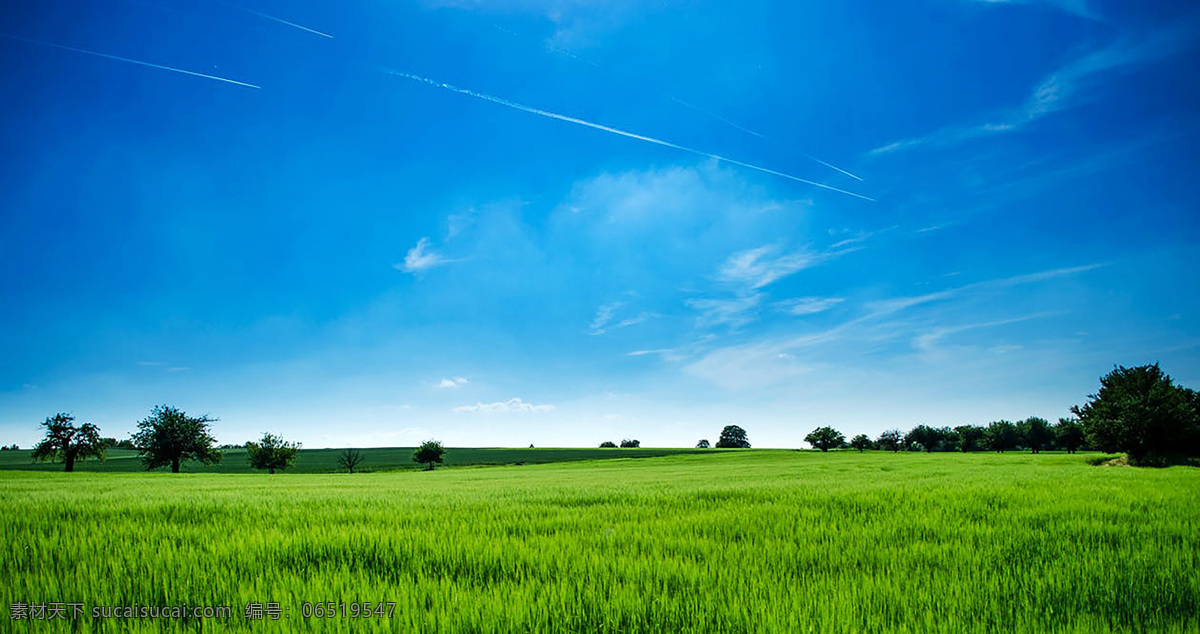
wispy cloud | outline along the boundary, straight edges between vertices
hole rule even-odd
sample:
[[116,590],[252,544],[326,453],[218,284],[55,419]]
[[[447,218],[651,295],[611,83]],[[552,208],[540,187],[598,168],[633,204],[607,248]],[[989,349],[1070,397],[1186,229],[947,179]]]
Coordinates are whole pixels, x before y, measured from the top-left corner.
[[633,316],[618,320],[616,317],[619,309],[625,306],[625,302],[616,302],[599,306],[595,317],[589,326],[588,333],[593,336],[602,335],[610,331],[636,325],[660,316],[656,313],[643,311]]
[[456,406],[453,411],[463,413],[536,413],[552,411],[555,407],[549,404],[537,405],[523,401],[521,398],[513,398],[506,401],[487,403],[480,402],[473,405]]
[[775,305],[785,312],[793,315],[800,316],[814,314],[824,312],[843,302],[844,298],[834,297],[801,297],[782,300],[774,303]]
[[188,372],[192,370],[192,367],[182,366],[177,366],[175,367],[170,367],[165,371],[172,373],[177,373]]
[[437,385],[437,387],[442,389],[455,388],[468,384],[469,380],[463,377],[454,377],[452,378],[443,378]]
[[394,264],[393,268],[408,273],[417,274],[434,267],[460,261],[460,260],[445,258],[429,247],[429,241],[428,237],[422,237],[415,246],[408,251],[403,263]]
[[697,316],[697,327],[704,328],[721,325],[726,325],[735,329],[750,323],[756,319],[755,311],[759,304],[762,297],[760,292],[735,297],[730,299],[688,299],[685,304],[701,313]]
[[901,297],[871,302],[866,305],[870,317],[878,317],[888,315],[917,306],[950,298],[965,292],[1022,285],[1079,274],[1105,267],[1106,263],[1095,263],[1086,265],[1058,268],[1044,271],[977,282],[932,293],[915,296]]
[[980,4],[1003,5],[1037,5],[1046,6],[1088,19],[1097,19],[1098,17],[1089,5],[1088,0],[968,0]]
[[1075,59],[1044,77],[1020,105],[1000,114],[990,121],[972,125],[953,125],[942,128],[926,136],[892,142],[869,151],[870,155],[882,155],[922,146],[935,147],[947,147],[978,138],[1017,131],[1042,118],[1073,106],[1086,99],[1088,85],[1098,76],[1126,67],[1149,62],[1174,54],[1194,44],[1195,19],[1154,32],[1134,42],[1125,40]]
[[751,289],[757,289],[768,285],[777,280],[824,261],[828,256],[806,251],[800,251],[776,256],[779,250],[777,246],[768,245],[733,253],[718,271],[717,278],[722,281],[748,284]]
[[[987,328],[993,328],[1063,314],[1060,312],[1041,312],[1018,317],[985,322],[939,327],[914,337],[912,341],[913,347],[927,355],[936,351],[936,345],[948,336],[968,331]],[[1004,346],[1005,351],[1019,349],[1021,346],[1010,346]]]

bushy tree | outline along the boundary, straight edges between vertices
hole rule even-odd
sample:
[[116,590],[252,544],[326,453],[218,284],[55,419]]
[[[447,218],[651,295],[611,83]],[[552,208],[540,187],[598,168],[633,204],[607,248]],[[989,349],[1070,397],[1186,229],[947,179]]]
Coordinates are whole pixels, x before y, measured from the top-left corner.
[[1017,424],[1019,437],[1019,442],[1030,449],[1032,453],[1038,453],[1053,441],[1054,436],[1049,421],[1040,417],[1032,416]]
[[985,432],[985,428],[975,425],[962,425],[954,428],[958,439],[958,446],[961,451],[966,452],[976,451],[980,449],[984,438]]
[[827,426],[816,428],[805,437],[805,442],[826,453],[829,449],[839,447],[845,440],[844,436],[834,428]]
[[288,443],[281,436],[265,433],[258,442],[248,442],[246,446],[248,459],[253,468],[261,470],[268,470],[269,474],[274,474],[276,470],[283,470],[292,465],[296,458],[301,444],[297,442]]
[[605,441],[598,446],[601,448],[617,448],[617,444],[611,441]]
[[746,431],[742,428],[736,425],[728,425],[723,428],[716,444],[716,448],[751,448]]
[[858,434],[850,442],[850,446],[860,452],[872,448],[873,444],[870,438],[865,434]]
[[636,439],[623,439],[620,444],[620,448],[640,448],[640,441]]
[[1007,450],[1015,449],[1019,442],[1019,433],[1017,428],[1012,422],[1005,420],[991,422],[984,432],[984,444],[991,450],[1002,453]]
[[882,432],[877,440],[877,444],[881,450],[897,452],[902,448],[903,440],[903,435],[901,431],[897,429],[893,429]]
[[710,448],[710,442],[706,439],[702,439],[696,444],[696,448],[702,449],[706,449]]
[[132,435],[132,441],[141,454],[142,461],[147,470],[169,465],[173,473],[178,473],[182,462],[193,460],[206,464],[215,464],[221,460],[221,452],[214,447],[216,442],[210,431],[210,424],[217,420],[206,415],[191,417],[181,410],[170,406],[161,405],[153,408],[150,416],[138,423],[139,431]]
[[1071,408],[1077,416],[1090,444],[1105,452],[1125,452],[1132,464],[1161,464],[1176,458],[1200,454],[1200,414],[1195,391],[1176,385],[1157,363],[1131,368],[1118,366],[1100,379],[1101,387],[1097,394],[1089,395],[1089,403]]
[[419,463],[428,464],[428,470],[434,470],[434,463],[443,463],[443,456],[445,449],[440,441],[432,440],[427,440],[419,447],[414,451],[413,460]]
[[1075,453],[1084,443],[1085,435],[1082,427],[1078,420],[1071,418],[1059,418],[1058,424],[1053,429],[1057,444],[1069,453]]
[[107,446],[100,436],[98,427],[92,423],[83,423],[76,428],[73,415],[59,413],[46,419],[41,425],[46,428],[46,436],[34,447],[32,458],[39,461],[54,460],[63,462],[65,472],[73,472],[75,463],[92,456],[103,462]]
[[364,456],[360,450],[347,448],[338,456],[338,464],[340,468],[346,469],[349,473],[353,474],[356,468],[364,462]]
[[934,428],[928,425],[919,425],[907,433],[904,438],[904,444],[911,446],[918,446],[927,452],[950,450],[956,446],[957,436],[951,428]]

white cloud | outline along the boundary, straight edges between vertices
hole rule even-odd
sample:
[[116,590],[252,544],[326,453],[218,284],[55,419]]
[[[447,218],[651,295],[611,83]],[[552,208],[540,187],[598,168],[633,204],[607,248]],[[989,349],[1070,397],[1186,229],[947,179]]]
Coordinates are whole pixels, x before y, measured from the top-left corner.
[[438,388],[455,388],[469,383],[468,379],[461,377],[455,377],[451,378],[443,378],[437,385]]
[[167,368],[166,372],[175,373],[186,372],[191,371],[192,368],[185,366],[179,366]]
[[650,319],[658,317],[657,313],[643,311],[634,316],[616,321],[616,314],[619,309],[624,306],[625,302],[614,302],[616,303],[602,305],[598,307],[596,315],[588,330],[590,335],[595,336],[604,334],[610,330],[624,328],[642,323]]
[[802,297],[778,301],[775,305],[790,314],[799,316],[819,313],[826,311],[843,302],[844,298],[830,297]]
[[[1132,66],[1168,56],[1194,44],[1192,32],[1195,27],[1193,19],[1155,32],[1134,43],[1122,41],[1078,58],[1062,66],[1043,78],[1020,105],[1003,112],[991,121],[973,125],[953,125],[945,127],[926,136],[892,142],[869,151],[871,155],[891,154],[901,150],[919,146],[943,147],[955,145],[969,140],[1017,130],[1046,116],[1073,106],[1086,98],[1084,90],[1095,77],[1125,67]],[[1066,1],[1056,3],[1062,5],[1084,3]]]
[[731,255],[718,271],[718,279],[722,281],[744,283],[756,290],[777,280],[819,263],[824,260],[826,256],[809,252],[798,252],[772,257],[780,249],[771,245],[741,251]]
[[506,401],[487,403],[480,402],[475,404],[455,407],[453,412],[472,413],[532,413],[547,412],[554,409],[554,405],[537,405],[523,401],[521,398],[513,398]]
[[762,296],[761,292],[736,297],[732,299],[690,299],[685,302],[689,307],[699,310],[700,314],[697,318],[697,327],[702,328],[725,324],[733,328],[738,328],[755,320],[754,310],[758,305]]
[[422,237],[415,246],[407,252],[403,263],[394,264],[393,268],[408,273],[417,274],[431,268],[460,260],[446,259],[429,248],[429,238]]

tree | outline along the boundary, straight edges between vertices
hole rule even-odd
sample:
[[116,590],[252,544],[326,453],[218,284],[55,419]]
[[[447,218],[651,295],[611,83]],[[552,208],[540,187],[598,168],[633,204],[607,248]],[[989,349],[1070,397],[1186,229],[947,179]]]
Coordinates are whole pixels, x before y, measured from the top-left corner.
[[1125,452],[1132,464],[1164,464],[1172,459],[1200,454],[1200,416],[1195,391],[1177,385],[1156,364],[1129,368],[1118,366],[1100,379],[1101,387],[1097,394],[1089,395],[1090,401],[1082,406],[1074,406],[1071,411],[1077,416],[1090,444],[1104,452]]
[[270,474],[274,474],[277,469],[283,470],[292,465],[300,448],[300,443],[296,442],[288,443],[281,436],[265,433],[258,442],[248,442],[246,446],[248,459],[253,468],[261,470],[266,469]]
[[604,441],[606,442],[602,442],[599,446],[601,448],[616,448],[617,446],[614,442],[610,441]]
[[164,404],[153,408],[150,416],[138,423],[139,431],[132,435],[131,440],[140,452],[143,463],[147,470],[169,465],[172,473],[178,473],[183,462],[193,459],[207,465],[220,462],[221,453],[215,446],[216,439],[211,435],[209,424],[218,420],[207,415],[192,418],[179,409]]
[[1057,425],[1053,429],[1058,445],[1064,449],[1069,453],[1075,453],[1079,447],[1083,446],[1085,435],[1082,427],[1078,420],[1071,418],[1060,418]]
[[353,474],[355,469],[364,461],[363,453],[355,449],[346,448],[338,457],[338,464],[340,468],[346,469],[349,473]]
[[46,437],[34,447],[32,457],[39,461],[53,460],[64,462],[65,472],[73,472],[76,460],[84,460],[89,457],[96,457],[100,462],[104,460],[107,447],[100,436],[98,427],[91,423],[84,423],[76,427],[73,422],[75,417],[64,413],[59,413],[46,419],[41,425],[46,428]]
[[850,446],[855,449],[861,452],[867,449],[872,449],[873,444],[870,438],[864,434],[859,434],[850,441]]
[[1035,454],[1039,452],[1052,441],[1054,436],[1049,421],[1040,417],[1032,416],[1017,424],[1020,441]]
[[716,448],[751,448],[746,431],[742,428],[736,425],[728,425],[723,428],[716,444]]
[[1017,428],[1013,423],[1006,420],[991,422],[984,432],[984,443],[988,448],[1001,453],[1007,450],[1016,448],[1019,441],[1019,434]]
[[827,452],[831,448],[837,447],[845,441],[844,436],[839,432],[831,427],[826,426],[815,429],[805,437],[805,441],[823,452]]
[[878,437],[877,443],[880,449],[894,452],[898,452],[902,446],[903,436],[899,429],[895,429],[885,431]]
[[711,447],[709,440],[705,439],[701,439],[696,445],[696,448],[701,449],[707,449]]
[[980,449],[984,438],[985,428],[975,425],[961,425],[953,429],[957,433],[959,449],[964,452],[976,451]]
[[427,440],[419,447],[414,451],[413,458],[414,461],[428,465],[428,470],[434,470],[434,463],[443,463],[443,456],[445,449],[440,441],[432,440]]
[[620,448],[640,448],[640,441],[636,439],[623,439],[620,444]]
[[928,453],[938,448],[941,439],[941,435],[938,430],[927,425],[921,424],[909,431],[904,438],[904,444],[910,446],[917,445]]

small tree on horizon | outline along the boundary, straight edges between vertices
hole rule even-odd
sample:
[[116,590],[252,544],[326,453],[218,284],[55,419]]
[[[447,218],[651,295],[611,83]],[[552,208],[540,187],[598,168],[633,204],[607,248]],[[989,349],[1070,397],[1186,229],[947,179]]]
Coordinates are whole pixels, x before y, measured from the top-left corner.
[[95,457],[100,461],[104,461],[107,445],[99,435],[99,428],[92,423],[84,423],[77,427],[73,423],[75,417],[64,413],[59,413],[46,419],[41,425],[46,428],[46,436],[33,449],[32,458],[37,461],[57,460],[63,462],[65,472],[73,472],[76,460],[82,461],[89,457]]
[[835,448],[841,445],[845,440],[844,436],[832,427],[820,427],[815,429],[806,436],[804,440],[815,448],[819,449],[823,452],[827,452],[830,448]]
[[171,406],[161,405],[153,408],[150,416],[138,423],[139,431],[132,435],[131,440],[141,453],[143,463],[147,470],[169,465],[173,473],[179,473],[181,463],[190,460],[196,460],[204,464],[217,464],[221,458],[221,452],[214,446],[217,440],[211,435],[209,424],[218,420],[207,415],[190,417],[180,410]]
[[339,467],[345,469],[352,475],[356,468],[364,461],[364,457],[361,451],[354,449],[347,448],[338,456],[338,463]]
[[601,448],[617,448],[617,444],[611,441],[604,441],[598,446]]
[[696,444],[696,448],[701,449],[707,449],[711,447],[710,442],[706,439],[702,439]]
[[902,447],[903,441],[903,435],[901,431],[897,429],[890,429],[881,433],[877,441],[880,449],[895,452],[899,452]]
[[296,458],[301,445],[297,442],[288,443],[281,436],[265,433],[258,442],[248,442],[246,446],[249,463],[253,468],[261,470],[266,469],[270,474],[274,474],[276,470],[283,470],[292,465]]
[[620,444],[620,448],[640,448],[640,440],[634,439],[623,439]]
[[860,453],[868,449],[872,448],[873,444],[870,438],[865,434],[858,434],[850,442],[851,447],[858,450]]
[[427,470],[434,470],[434,463],[443,463],[443,457],[445,450],[441,442],[432,439],[426,441],[413,452],[413,460],[420,463],[429,465]]
[[716,448],[751,448],[746,431],[738,425],[728,425],[723,428],[716,444]]

